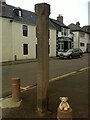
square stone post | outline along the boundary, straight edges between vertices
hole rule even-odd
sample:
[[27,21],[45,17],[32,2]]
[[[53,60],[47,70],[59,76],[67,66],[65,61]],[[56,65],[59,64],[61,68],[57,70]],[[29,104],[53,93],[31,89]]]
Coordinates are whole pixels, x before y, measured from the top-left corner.
[[48,51],[49,47],[49,21],[50,9],[50,5],[45,3],[39,3],[41,4],[36,4],[35,6],[35,10],[37,17],[36,24],[36,28],[37,44],[37,111],[42,112],[44,112],[48,110],[49,93],[49,55]]

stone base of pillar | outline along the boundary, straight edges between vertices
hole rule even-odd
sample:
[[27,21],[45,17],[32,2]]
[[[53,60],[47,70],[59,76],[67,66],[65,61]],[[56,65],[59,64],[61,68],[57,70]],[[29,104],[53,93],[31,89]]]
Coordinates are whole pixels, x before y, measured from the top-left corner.
[[43,111],[40,111],[36,110],[36,112],[39,118],[45,118],[48,114],[48,116],[53,114],[52,113],[50,110],[49,110],[41,112]]
[[70,107],[69,110],[65,111],[66,110],[60,110],[60,108],[58,106],[57,113],[57,120],[72,120],[72,109]]

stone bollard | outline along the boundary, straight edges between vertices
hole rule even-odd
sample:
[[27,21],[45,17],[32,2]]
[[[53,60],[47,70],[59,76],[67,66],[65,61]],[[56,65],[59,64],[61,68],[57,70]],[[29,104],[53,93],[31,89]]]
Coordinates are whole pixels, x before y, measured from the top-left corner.
[[72,109],[69,105],[67,101],[69,99],[66,97],[60,97],[61,103],[60,103],[58,108],[57,109],[57,120],[72,120]]
[[20,79],[18,78],[12,78],[12,101],[19,102],[21,98],[20,93]]

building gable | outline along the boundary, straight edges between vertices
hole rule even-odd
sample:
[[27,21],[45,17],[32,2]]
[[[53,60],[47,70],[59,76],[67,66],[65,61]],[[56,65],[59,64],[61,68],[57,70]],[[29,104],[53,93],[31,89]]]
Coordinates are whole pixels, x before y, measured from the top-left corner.
[[[4,4],[6,5],[2,6],[2,14],[1,15],[2,17],[11,19],[11,21],[15,21],[20,22],[27,24],[31,24],[36,25],[36,21],[37,17],[35,13],[27,10],[22,9],[19,7],[15,7],[10,5]],[[51,21],[49,19],[49,26],[51,29],[55,29],[55,28]]]
[[81,31],[82,32],[90,34],[89,33],[89,32],[85,30],[85,29],[80,27],[79,25],[71,23],[72,24],[68,25],[68,28],[69,26],[72,32],[77,32]]

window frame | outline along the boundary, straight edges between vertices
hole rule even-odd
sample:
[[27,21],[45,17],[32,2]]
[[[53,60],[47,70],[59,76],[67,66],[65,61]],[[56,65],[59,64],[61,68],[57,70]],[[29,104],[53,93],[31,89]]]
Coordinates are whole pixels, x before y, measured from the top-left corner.
[[81,38],[85,38],[85,33],[84,32],[80,32],[80,36]]
[[[28,48],[29,48],[28,44],[23,44],[23,55],[28,55]],[[25,47],[26,45],[26,49]]]
[[65,36],[68,36],[68,28],[61,27],[61,34]]
[[84,45],[86,44],[81,42],[80,45],[82,47],[86,46]]
[[[22,25],[22,32],[24,33],[22,33],[24,37],[28,37],[28,25]],[[25,27],[26,27],[26,28],[25,29]]]
[[19,10],[19,17],[22,17],[22,10]]

